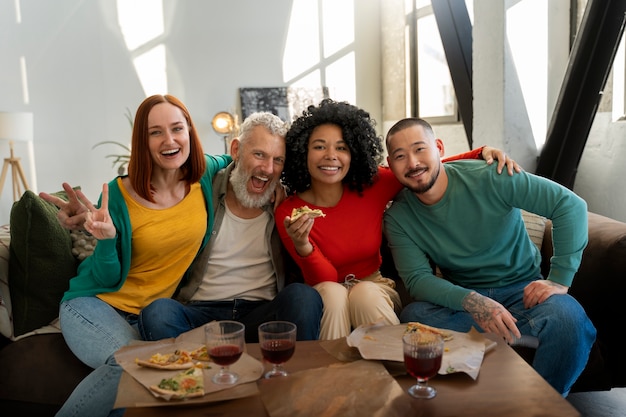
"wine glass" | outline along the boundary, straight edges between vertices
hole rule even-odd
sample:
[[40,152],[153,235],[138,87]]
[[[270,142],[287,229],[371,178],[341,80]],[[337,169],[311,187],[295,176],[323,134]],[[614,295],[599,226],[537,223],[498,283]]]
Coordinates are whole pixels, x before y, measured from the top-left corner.
[[212,381],[216,384],[227,385],[235,384],[239,379],[239,375],[229,369],[229,366],[236,362],[241,356],[243,352],[245,340],[244,334],[245,326],[239,322],[227,320],[210,322],[205,327],[205,331],[207,352],[211,360],[221,367],[220,371],[212,377]]
[[405,333],[402,337],[405,368],[410,375],[417,378],[417,384],[412,386],[408,390],[409,394],[415,398],[429,399],[435,397],[436,393],[436,389],[428,384],[429,379],[436,376],[441,366],[444,349],[444,341],[441,335],[428,332]]
[[297,326],[293,323],[286,321],[272,321],[261,324],[258,329],[260,348],[263,358],[272,364],[272,370],[268,371],[264,376],[266,378],[289,375],[281,365],[288,361],[293,355],[295,350]]

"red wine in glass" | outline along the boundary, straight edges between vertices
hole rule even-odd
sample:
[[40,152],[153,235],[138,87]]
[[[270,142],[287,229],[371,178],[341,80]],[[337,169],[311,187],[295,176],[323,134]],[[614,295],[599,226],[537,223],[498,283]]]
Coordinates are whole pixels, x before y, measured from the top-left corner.
[[245,342],[244,334],[245,326],[239,322],[227,320],[221,321],[214,321],[205,325],[205,332],[207,352],[211,360],[215,363],[220,366],[220,370],[211,379],[215,384],[226,385],[231,385],[236,383],[239,379],[239,375],[228,368],[233,364],[239,360],[243,353]]
[[208,352],[209,356],[212,361],[218,365],[223,366],[230,365],[238,361],[241,356],[243,352],[238,346],[234,345],[223,345],[219,346],[212,347]]
[[405,354],[404,357],[405,366],[410,375],[416,378],[423,379],[429,379],[437,375],[439,369],[440,369],[442,361],[442,356],[438,356],[433,358],[417,358]]
[[286,339],[279,339],[275,340],[267,340],[261,344],[261,350],[263,358],[269,362],[275,364],[281,364],[288,361],[293,355],[295,351],[295,344],[293,341]]
[[261,352],[264,359],[272,364],[272,369],[263,375],[265,378],[284,377],[288,375],[287,371],[281,366],[293,356],[295,350],[296,340],[297,326],[293,323],[286,321],[271,321],[262,324],[258,327],[259,343]]
[[436,376],[442,364],[442,360],[444,348],[444,343],[443,339],[440,335],[428,332],[419,332],[404,334],[402,338],[403,348],[403,352],[405,367],[408,373],[417,379],[417,384],[412,386],[408,389],[408,393],[415,398],[428,399],[432,398],[436,396],[436,389],[428,384],[429,379]]

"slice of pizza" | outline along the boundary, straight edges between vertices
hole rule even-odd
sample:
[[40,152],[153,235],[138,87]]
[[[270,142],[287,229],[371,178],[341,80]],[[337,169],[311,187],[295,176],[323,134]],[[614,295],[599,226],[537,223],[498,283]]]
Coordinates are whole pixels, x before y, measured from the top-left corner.
[[308,215],[310,218],[325,217],[326,215],[322,210],[318,209],[312,209],[305,205],[301,207],[293,209],[290,218],[291,224],[304,215]]
[[408,322],[404,333],[428,332],[436,334],[441,335],[444,341],[448,341],[453,339],[454,335],[449,331],[442,329],[437,328],[417,322]]
[[193,359],[189,352],[182,350],[176,350],[175,352],[166,354],[156,353],[146,360],[143,360],[138,358],[134,361],[140,366],[167,370],[188,369],[194,366]]
[[202,346],[189,352],[190,355],[193,360],[200,361],[210,361],[210,358],[207,350],[206,345],[202,345]]
[[204,378],[202,368],[195,366],[187,370],[185,370],[170,378],[163,378],[158,385],[152,385],[148,388],[156,393],[170,397],[172,399],[179,399],[199,397],[204,395]]

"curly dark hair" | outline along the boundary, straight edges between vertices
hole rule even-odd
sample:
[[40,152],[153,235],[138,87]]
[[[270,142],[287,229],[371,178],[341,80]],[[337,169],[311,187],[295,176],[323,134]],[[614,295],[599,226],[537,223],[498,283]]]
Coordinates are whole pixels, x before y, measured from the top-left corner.
[[382,160],[382,138],[377,135],[374,127],[376,123],[370,116],[368,112],[346,102],[338,102],[331,99],[323,99],[318,106],[311,105],[298,117],[292,123],[286,135],[286,163],[281,178],[282,183],[288,188],[290,194],[304,191],[310,188],[311,182],[311,177],[307,167],[308,141],[315,127],[325,124],[334,124],[341,128],[343,139],[349,148],[351,155],[351,161],[349,170],[343,181],[351,189],[361,193],[365,187],[372,185],[377,174],[379,164]]

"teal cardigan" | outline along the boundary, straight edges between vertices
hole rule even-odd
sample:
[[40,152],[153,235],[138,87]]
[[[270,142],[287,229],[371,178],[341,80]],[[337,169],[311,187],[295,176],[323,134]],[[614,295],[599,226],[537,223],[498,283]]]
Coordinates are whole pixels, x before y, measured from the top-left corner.
[[[88,257],[79,265],[76,276],[70,280],[68,289],[65,293],[61,301],[69,300],[77,297],[94,296],[98,294],[118,291],[124,283],[130,268],[131,260],[132,230],[127,207],[119,187],[116,178],[109,183],[109,212],[118,235],[113,239],[99,240],[92,255]],[[213,228],[214,212],[212,198],[213,186],[212,182],[216,173],[227,166],[232,160],[231,155],[205,155],[207,164],[205,173],[200,180],[201,187],[205,198],[207,211],[207,228],[198,254],[202,250],[208,241]]]

